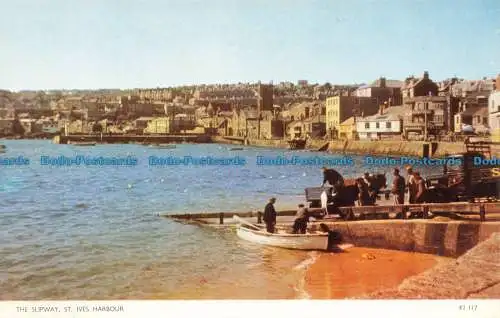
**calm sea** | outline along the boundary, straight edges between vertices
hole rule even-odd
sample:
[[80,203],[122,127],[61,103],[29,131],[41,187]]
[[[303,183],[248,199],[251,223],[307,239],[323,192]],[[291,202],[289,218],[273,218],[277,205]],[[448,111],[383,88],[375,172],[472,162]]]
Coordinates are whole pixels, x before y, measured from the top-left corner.
[[[162,213],[214,211],[248,211],[262,208],[270,196],[278,197],[276,209],[291,208],[304,201],[304,187],[321,185],[322,179],[321,166],[256,166],[256,156],[327,156],[322,153],[300,151],[296,152],[248,147],[241,151],[230,151],[231,145],[207,144],[199,145],[181,144],[175,149],[157,149],[139,145],[98,145],[94,147],[79,147],[53,144],[49,141],[1,141],[7,148],[3,157],[23,156],[32,160],[28,166],[0,166],[0,299],[9,300],[28,299],[117,299],[121,298],[158,299],[263,298],[278,299],[299,297],[300,289],[297,285],[302,263],[315,253],[283,250],[259,246],[239,240],[232,230],[212,229],[178,223],[156,215]],[[133,156],[139,159],[138,165],[129,167],[52,167],[40,165],[40,155],[73,157],[78,154],[87,156],[120,157]],[[238,156],[246,158],[247,164],[243,166],[188,166],[150,167],[147,160],[149,155],[182,157],[186,155],[219,157]],[[358,164],[353,167],[336,167],[344,176],[359,176],[365,171],[390,171],[390,167],[370,168]],[[431,169],[421,168],[423,174],[432,173]]]

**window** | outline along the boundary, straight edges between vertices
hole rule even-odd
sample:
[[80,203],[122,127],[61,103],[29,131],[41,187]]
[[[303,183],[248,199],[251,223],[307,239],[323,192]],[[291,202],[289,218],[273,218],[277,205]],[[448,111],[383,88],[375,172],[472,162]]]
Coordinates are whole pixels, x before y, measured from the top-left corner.
[[365,128],[368,129],[370,128],[370,123],[366,122],[365,124]]
[[380,126],[379,122],[376,122],[376,128],[379,129],[380,127]]
[[389,129],[391,128],[391,124],[393,123],[390,122],[386,122],[386,128]]

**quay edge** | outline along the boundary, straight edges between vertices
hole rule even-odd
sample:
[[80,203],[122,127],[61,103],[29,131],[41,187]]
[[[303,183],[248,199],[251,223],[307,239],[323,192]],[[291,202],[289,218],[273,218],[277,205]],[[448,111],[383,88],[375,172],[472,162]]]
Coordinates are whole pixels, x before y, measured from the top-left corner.
[[[370,141],[362,140],[336,140],[310,139],[306,144],[306,149],[316,151],[328,144],[327,151],[336,154],[340,153],[356,155],[362,155],[368,153],[381,156],[385,155],[390,156],[403,156],[422,157],[427,156],[437,158],[446,157],[444,156],[462,153],[466,151],[466,145],[462,142],[432,142],[393,140]],[[232,137],[214,136],[212,142],[231,144],[246,145],[260,147],[283,149],[287,149],[289,145],[287,141],[282,139],[261,140],[255,139],[248,139]],[[491,145],[491,151],[493,156],[500,157],[500,145]]]

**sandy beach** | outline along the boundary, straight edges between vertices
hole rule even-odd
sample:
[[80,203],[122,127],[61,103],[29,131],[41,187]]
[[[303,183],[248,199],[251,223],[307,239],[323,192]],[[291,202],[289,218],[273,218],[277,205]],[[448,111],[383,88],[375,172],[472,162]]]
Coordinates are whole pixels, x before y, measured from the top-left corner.
[[354,297],[398,286],[405,279],[423,272],[433,267],[441,261],[449,260],[449,258],[433,255],[380,249],[353,247],[343,253],[327,254],[321,254],[314,263],[307,269],[305,280],[305,288],[311,299],[342,299]]

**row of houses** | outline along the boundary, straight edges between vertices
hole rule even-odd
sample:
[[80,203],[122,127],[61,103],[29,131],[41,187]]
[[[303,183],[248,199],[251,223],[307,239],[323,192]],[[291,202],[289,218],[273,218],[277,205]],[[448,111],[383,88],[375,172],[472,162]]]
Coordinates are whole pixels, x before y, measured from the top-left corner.
[[[497,117],[497,92],[492,93],[495,81],[490,79],[468,81],[455,78],[439,82],[431,81],[428,71],[419,77],[411,76],[402,81],[380,78],[366,85],[310,85],[306,80],[296,83],[281,83],[277,85],[259,83],[208,85],[163,89],[136,90],[125,96],[114,91],[94,96],[75,94],[64,95],[57,93],[50,98],[40,93],[24,93],[22,99],[49,100],[51,107],[43,108],[38,106],[19,108],[0,107],[0,117],[5,119],[0,130],[9,131],[9,120],[21,119],[27,131],[37,131],[49,128],[48,124],[36,124],[41,120],[52,120],[52,128],[71,127],[71,131],[91,129],[93,122],[99,122],[117,131],[132,130],[143,133],[166,133],[178,131],[182,127],[201,127],[218,130],[219,134],[257,138],[311,137],[316,138],[360,138],[373,139],[388,138],[425,139],[452,133],[463,133],[465,128],[478,133],[494,132],[500,128]],[[5,91],[0,94],[2,103],[17,103],[20,97],[13,98],[11,93]]]
[[[382,78],[369,85],[360,87],[352,96],[338,96],[327,98],[326,103],[326,127],[328,135],[334,138],[365,138],[376,139],[393,137],[396,135],[406,139],[417,139],[441,136],[453,133],[463,133],[464,129],[478,133],[488,133],[490,129],[490,113],[488,109],[488,96],[493,95],[491,85],[477,85],[478,90],[465,95],[464,90],[458,91],[460,96],[450,93],[451,89],[435,83],[429,78],[429,74],[425,72],[421,78],[410,77],[401,82],[395,81],[387,81]],[[484,80],[478,83],[488,83]]]

